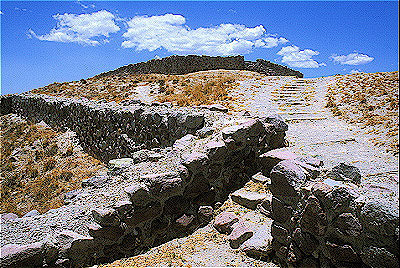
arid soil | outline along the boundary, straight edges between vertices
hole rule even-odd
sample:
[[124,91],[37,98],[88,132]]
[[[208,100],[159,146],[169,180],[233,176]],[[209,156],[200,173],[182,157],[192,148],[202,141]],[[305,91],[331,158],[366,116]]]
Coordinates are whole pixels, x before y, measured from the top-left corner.
[[58,133],[44,124],[32,124],[13,114],[1,116],[0,124],[1,132],[1,213],[14,213],[22,215],[34,209],[42,213],[63,205],[63,194],[81,187],[81,181],[92,176],[104,168],[102,163],[85,153],[79,145],[72,132]]

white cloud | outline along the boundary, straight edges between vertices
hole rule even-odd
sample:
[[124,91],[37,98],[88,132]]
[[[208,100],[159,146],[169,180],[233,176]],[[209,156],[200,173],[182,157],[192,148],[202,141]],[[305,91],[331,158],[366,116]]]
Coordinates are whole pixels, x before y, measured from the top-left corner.
[[331,58],[334,62],[339,63],[343,65],[359,65],[366,64],[374,60],[374,58],[369,56],[368,55],[355,52],[356,53],[351,53],[348,55],[332,55]]
[[288,40],[285,39],[267,36],[265,28],[261,25],[252,28],[237,24],[222,24],[212,27],[202,27],[195,29],[190,29],[186,24],[186,19],[182,15],[167,14],[158,16],[137,16],[128,21],[128,30],[122,35],[126,40],[122,43],[122,47],[127,48],[134,48],[139,51],[144,50],[153,51],[157,49],[163,48],[170,52],[180,54],[187,54],[228,55],[245,54],[250,52],[256,47],[263,47],[267,48],[276,46]]
[[1,10],[0,13],[0,15],[3,15],[4,14]]
[[111,13],[105,10],[100,11],[88,14],[81,14],[79,15],[66,13],[62,15],[60,14],[54,15],[53,18],[58,21],[57,26],[50,31],[50,33],[43,35],[37,35],[33,30],[29,29],[30,35],[40,40],[70,43],[73,42],[86,45],[91,45],[93,46],[108,42],[105,38],[98,40],[92,38],[108,37],[110,33],[115,33],[121,29],[115,24],[115,16]]
[[291,67],[304,68],[317,68],[322,66],[326,66],[326,64],[324,63],[319,63],[311,57],[319,55],[319,51],[314,51],[310,49],[300,50],[300,48],[296,46],[292,45],[293,46],[287,46],[282,48],[277,54],[281,56],[282,56],[282,62],[287,64]]

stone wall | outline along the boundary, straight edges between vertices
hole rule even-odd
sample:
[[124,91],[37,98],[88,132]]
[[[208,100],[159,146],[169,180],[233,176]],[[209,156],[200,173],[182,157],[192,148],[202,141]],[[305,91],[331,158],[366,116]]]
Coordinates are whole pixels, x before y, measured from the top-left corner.
[[195,112],[189,109],[181,108],[171,109],[164,106],[152,106],[137,104],[126,106],[121,106],[114,103],[102,103],[85,99],[75,100],[77,99],[58,98],[45,95],[37,95],[29,94],[4,96],[1,98],[2,106],[2,114],[9,113],[15,113],[26,118],[31,121],[36,122],[44,121],[52,127],[61,130],[68,128],[76,133],[82,145],[87,152],[106,162],[110,159],[125,157],[138,150],[146,148],[170,146],[177,139],[189,133],[194,134],[196,130],[204,126],[205,122],[204,112]]
[[[201,128],[208,119],[190,111],[178,113],[175,108],[161,108],[134,106],[130,109],[117,106],[100,105],[86,100],[70,100],[41,96],[26,95],[22,96],[11,96],[11,107],[6,109],[36,121],[43,120],[50,125],[74,129],[82,143],[104,159],[125,154],[130,158],[110,162],[110,171],[106,175],[89,179],[82,183],[83,189],[67,194],[65,206],[37,216],[6,220],[2,223],[2,266],[6,267],[43,265],[65,267],[80,267],[113,260],[139,253],[144,250],[179,236],[185,235],[212,220],[213,210],[218,207],[218,202],[224,202],[230,192],[243,186],[261,167],[257,157],[268,150],[284,146],[284,136],[287,126],[279,117],[251,118],[242,118],[219,129]],[[142,150],[134,152],[127,150],[124,144],[115,141],[123,132],[136,142],[153,146],[153,140],[157,138],[157,146],[164,147],[154,151]],[[107,143],[104,151],[95,144]]]
[[95,77],[101,77],[126,73],[148,74],[152,73],[167,74],[173,74],[180,75],[200,71],[223,69],[230,70],[244,70],[253,71],[272,76],[292,76],[303,77],[302,73],[281,65],[276,64],[260,59],[255,62],[245,61],[243,56],[216,57],[191,55],[185,56],[179,56],[176,55],[160,59],[154,59],[144,62],[124,66],[112,71],[106,72],[98,75]]
[[398,267],[399,249],[399,223],[398,206],[391,200],[372,198],[357,184],[360,182],[361,176],[356,168],[342,164],[319,176],[320,161],[307,159],[283,160],[274,166],[270,164],[275,161],[267,153],[261,156],[265,174],[271,177],[271,184],[270,189],[273,195],[272,202],[272,216],[274,220],[271,231],[273,239],[272,246],[277,257],[283,266],[306,267]]

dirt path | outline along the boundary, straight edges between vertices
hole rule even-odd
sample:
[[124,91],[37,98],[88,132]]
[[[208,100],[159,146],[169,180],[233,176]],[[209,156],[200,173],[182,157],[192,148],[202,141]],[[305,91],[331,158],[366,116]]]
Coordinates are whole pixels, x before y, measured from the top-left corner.
[[327,86],[335,82],[335,77],[308,79],[300,79],[284,77],[267,77],[260,80],[250,80],[242,82],[234,94],[237,98],[237,108],[244,109],[261,116],[276,113],[280,114],[286,120],[289,125],[287,136],[290,148],[296,153],[319,157],[323,159],[325,166],[329,168],[342,162],[349,163],[357,167],[362,171],[363,177],[362,183],[365,189],[376,190],[381,194],[398,198],[398,166],[399,158],[388,153],[384,149],[375,146],[369,141],[373,136],[357,125],[351,125],[333,116],[329,109],[325,107],[326,101]]

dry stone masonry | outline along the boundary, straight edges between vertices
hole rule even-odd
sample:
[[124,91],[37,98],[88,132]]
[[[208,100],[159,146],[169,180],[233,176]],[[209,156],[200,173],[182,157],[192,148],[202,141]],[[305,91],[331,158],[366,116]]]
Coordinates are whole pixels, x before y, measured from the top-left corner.
[[304,77],[302,73],[281,65],[277,64],[261,59],[259,59],[255,62],[245,61],[243,56],[216,57],[191,55],[185,56],[180,56],[174,55],[172,56],[160,59],[153,59],[149,61],[129,65],[118,68],[118,69],[100,74],[96,77],[102,77],[124,73],[147,74],[153,73],[166,74],[171,74],[180,75],[200,71],[223,69],[230,70],[245,70],[257,72],[270,76],[295,76],[300,78]]
[[[239,189],[259,168],[258,156],[269,150],[284,146],[285,123],[275,116],[260,118],[241,118],[229,117],[223,113],[215,112],[208,114],[203,110],[174,108],[137,105],[126,107],[110,104],[102,104],[86,100],[70,100],[44,96],[26,94],[5,97],[4,103],[10,104],[3,110],[16,113],[35,121],[43,120],[53,127],[73,129],[84,147],[103,160],[118,158],[109,161],[109,173],[82,181],[82,189],[68,193],[65,198],[65,205],[41,215],[33,214],[28,217],[16,218],[4,215],[2,226],[2,252],[1,265],[5,267],[36,266],[79,267],[113,260],[140,253],[151,247],[191,232],[210,221],[216,204],[224,201],[232,190]],[[135,144],[144,144],[146,148],[135,148],[117,141],[123,134]],[[237,246],[248,234],[239,234],[231,239]],[[211,125],[215,132],[195,131]],[[105,147],[96,147],[104,142]],[[200,138],[196,133],[202,133]]]

